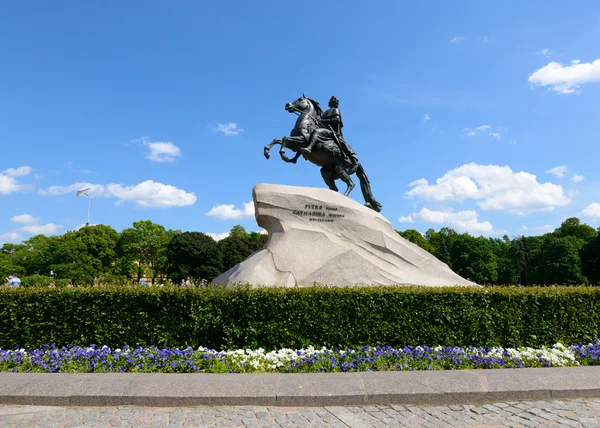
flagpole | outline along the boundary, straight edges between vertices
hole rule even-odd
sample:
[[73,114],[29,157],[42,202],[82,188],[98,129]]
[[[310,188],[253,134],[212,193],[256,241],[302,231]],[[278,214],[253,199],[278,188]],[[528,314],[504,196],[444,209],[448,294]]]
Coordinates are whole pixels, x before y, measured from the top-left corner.
[[88,210],[86,226],[89,226],[90,219],[90,215],[91,199],[91,188],[88,193]]

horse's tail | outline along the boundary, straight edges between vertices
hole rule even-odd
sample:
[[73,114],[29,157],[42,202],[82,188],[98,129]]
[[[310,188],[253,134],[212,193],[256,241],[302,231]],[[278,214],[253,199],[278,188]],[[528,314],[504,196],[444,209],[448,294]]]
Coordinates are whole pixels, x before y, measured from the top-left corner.
[[378,212],[381,212],[382,206],[374,197],[372,193],[370,183],[368,178],[363,168],[361,163],[359,163],[356,173],[359,179],[363,196],[365,200],[366,205]]

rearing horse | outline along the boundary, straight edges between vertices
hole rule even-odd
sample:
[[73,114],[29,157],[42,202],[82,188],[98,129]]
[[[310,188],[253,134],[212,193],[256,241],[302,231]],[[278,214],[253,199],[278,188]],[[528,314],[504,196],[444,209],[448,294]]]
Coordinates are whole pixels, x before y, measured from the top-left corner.
[[[325,182],[331,190],[338,191],[335,180],[340,178],[347,186],[344,196],[348,196],[355,186],[350,175],[356,173],[359,179],[363,196],[368,207],[378,212],[382,210],[382,206],[373,196],[368,178],[360,162],[354,162],[350,165],[344,163],[344,154],[335,136],[328,140],[319,140],[310,153],[302,152],[302,149],[308,147],[310,135],[313,129],[322,127],[320,120],[322,111],[317,102],[304,96],[285,105],[285,110],[292,113],[300,113],[295,125],[289,135],[279,139],[275,139],[263,149],[266,158],[270,159],[270,150],[275,144],[280,144],[280,155],[285,162],[296,163],[297,159],[302,155],[311,162],[321,167],[321,174]],[[285,150],[287,148],[297,153],[292,159],[287,157]]]

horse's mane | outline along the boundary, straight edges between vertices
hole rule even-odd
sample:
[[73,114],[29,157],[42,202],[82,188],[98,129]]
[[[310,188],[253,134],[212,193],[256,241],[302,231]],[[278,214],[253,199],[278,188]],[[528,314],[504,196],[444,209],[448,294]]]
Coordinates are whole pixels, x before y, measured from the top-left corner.
[[310,98],[306,98],[308,101],[312,103],[317,113],[317,117],[320,118],[323,112],[318,102]]

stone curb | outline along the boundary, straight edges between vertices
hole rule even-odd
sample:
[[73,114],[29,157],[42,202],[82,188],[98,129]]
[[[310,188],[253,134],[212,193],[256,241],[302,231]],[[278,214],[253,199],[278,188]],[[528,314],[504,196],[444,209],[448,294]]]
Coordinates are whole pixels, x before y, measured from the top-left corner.
[[378,404],[444,405],[508,401],[600,397],[600,367],[438,371],[280,374],[72,374],[38,374],[0,373],[0,405],[91,406],[114,406],[125,405],[169,407],[208,405],[303,406],[340,406]]

